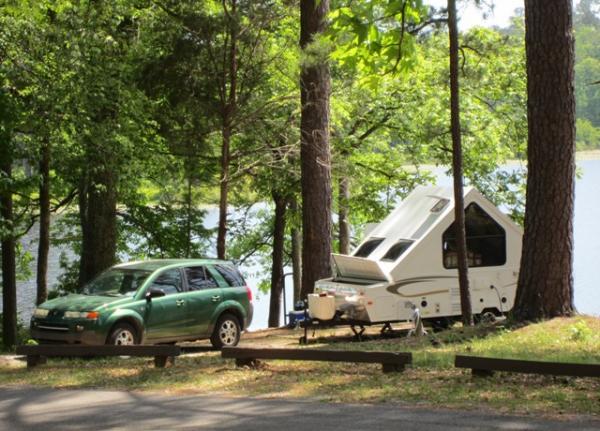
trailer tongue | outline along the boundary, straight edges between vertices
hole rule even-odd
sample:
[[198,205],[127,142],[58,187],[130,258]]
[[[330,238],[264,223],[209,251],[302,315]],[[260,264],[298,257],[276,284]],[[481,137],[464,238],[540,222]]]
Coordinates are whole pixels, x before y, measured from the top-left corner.
[[311,317],[324,322],[341,319],[364,321],[368,319],[366,312],[366,302],[364,297],[364,291],[359,287],[390,282],[377,262],[359,257],[336,254],[331,254],[335,276],[329,281],[322,281],[318,283],[313,294],[308,294],[308,304]]

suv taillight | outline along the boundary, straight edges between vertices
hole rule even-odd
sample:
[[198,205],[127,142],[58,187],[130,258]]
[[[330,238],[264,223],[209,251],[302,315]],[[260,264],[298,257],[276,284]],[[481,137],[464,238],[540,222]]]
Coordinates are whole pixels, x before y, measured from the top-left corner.
[[249,286],[245,286],[246,288],[247,295],[249,302],[252,302],[252,292]]

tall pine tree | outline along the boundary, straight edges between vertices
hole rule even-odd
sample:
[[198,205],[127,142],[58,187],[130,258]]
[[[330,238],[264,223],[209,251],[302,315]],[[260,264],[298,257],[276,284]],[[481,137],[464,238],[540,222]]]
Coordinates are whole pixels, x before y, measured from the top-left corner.
[[329,118],[330,72],[327,59],[322,56],[316,39],[326,29],[326,18],[329,8],[329,0],[301,0],[301,28],[300,45],[304,55],[300,78],[301,84],[301,175],[303,231],[302,266],[302,298],[313,291],[315,281],[330,275],[331,229],[331,167],[329,137]]
[[551,2],[539,0],[525,0],[527,72],[528,90],[528,173],[523,248],[514,315],[517,320],[533,320],[568,315],[573,312],[573,225],[575,154],[574,44],[572,25],[572,4],[570,0],[558,0]]

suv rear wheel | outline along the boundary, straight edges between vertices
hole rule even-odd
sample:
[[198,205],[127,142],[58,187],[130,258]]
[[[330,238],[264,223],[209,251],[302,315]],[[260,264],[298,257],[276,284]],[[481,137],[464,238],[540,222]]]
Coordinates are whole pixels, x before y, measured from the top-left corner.
[[238,320],[233,314],[222,314],[219,318],[210,339],[211,343],[215,348],[220,349],[225,346],[230,347],[236,346],[239,341],[241,333],[241,328]]

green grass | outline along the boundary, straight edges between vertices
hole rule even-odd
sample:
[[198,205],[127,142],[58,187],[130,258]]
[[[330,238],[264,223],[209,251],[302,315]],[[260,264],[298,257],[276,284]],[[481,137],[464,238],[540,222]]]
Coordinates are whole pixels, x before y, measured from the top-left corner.
[[[202,393],[280,397],[304,397],[334,402],[405,403],[437,407],[493,410],[497,412],[540,414],[550,416],[577,414],[600,415],[600,379],[559,377],[498,373],[492,378],[473,378],[468,370],[453,369],[454,354],[471,354],[484,356],[572,362],[600,363],[600,318],[578,317],[567,319],[557,319],[512,330],[486,327],[458,328],[417,339],[411,338],[374,339],[358,343],[323,329],[317,344],[308,347],[349,350],[413,351],[414,365],[403,373],[382,374],[379,365],[291,361],[264,361],[258,369],[236,368],[231,360],[222,360],[217,352],[206,352],[178,358],[174,368],[154,369],[150,359],[120,358],[89,360],[49,360],[48,364],[29,370],[21,363],[0,361],[0,385],[30,385],[69,388],[100,388],[161,391],[173,393]],[[245,344],[257,346],[297,347],[298,332],[281,331],[247,338]]]

